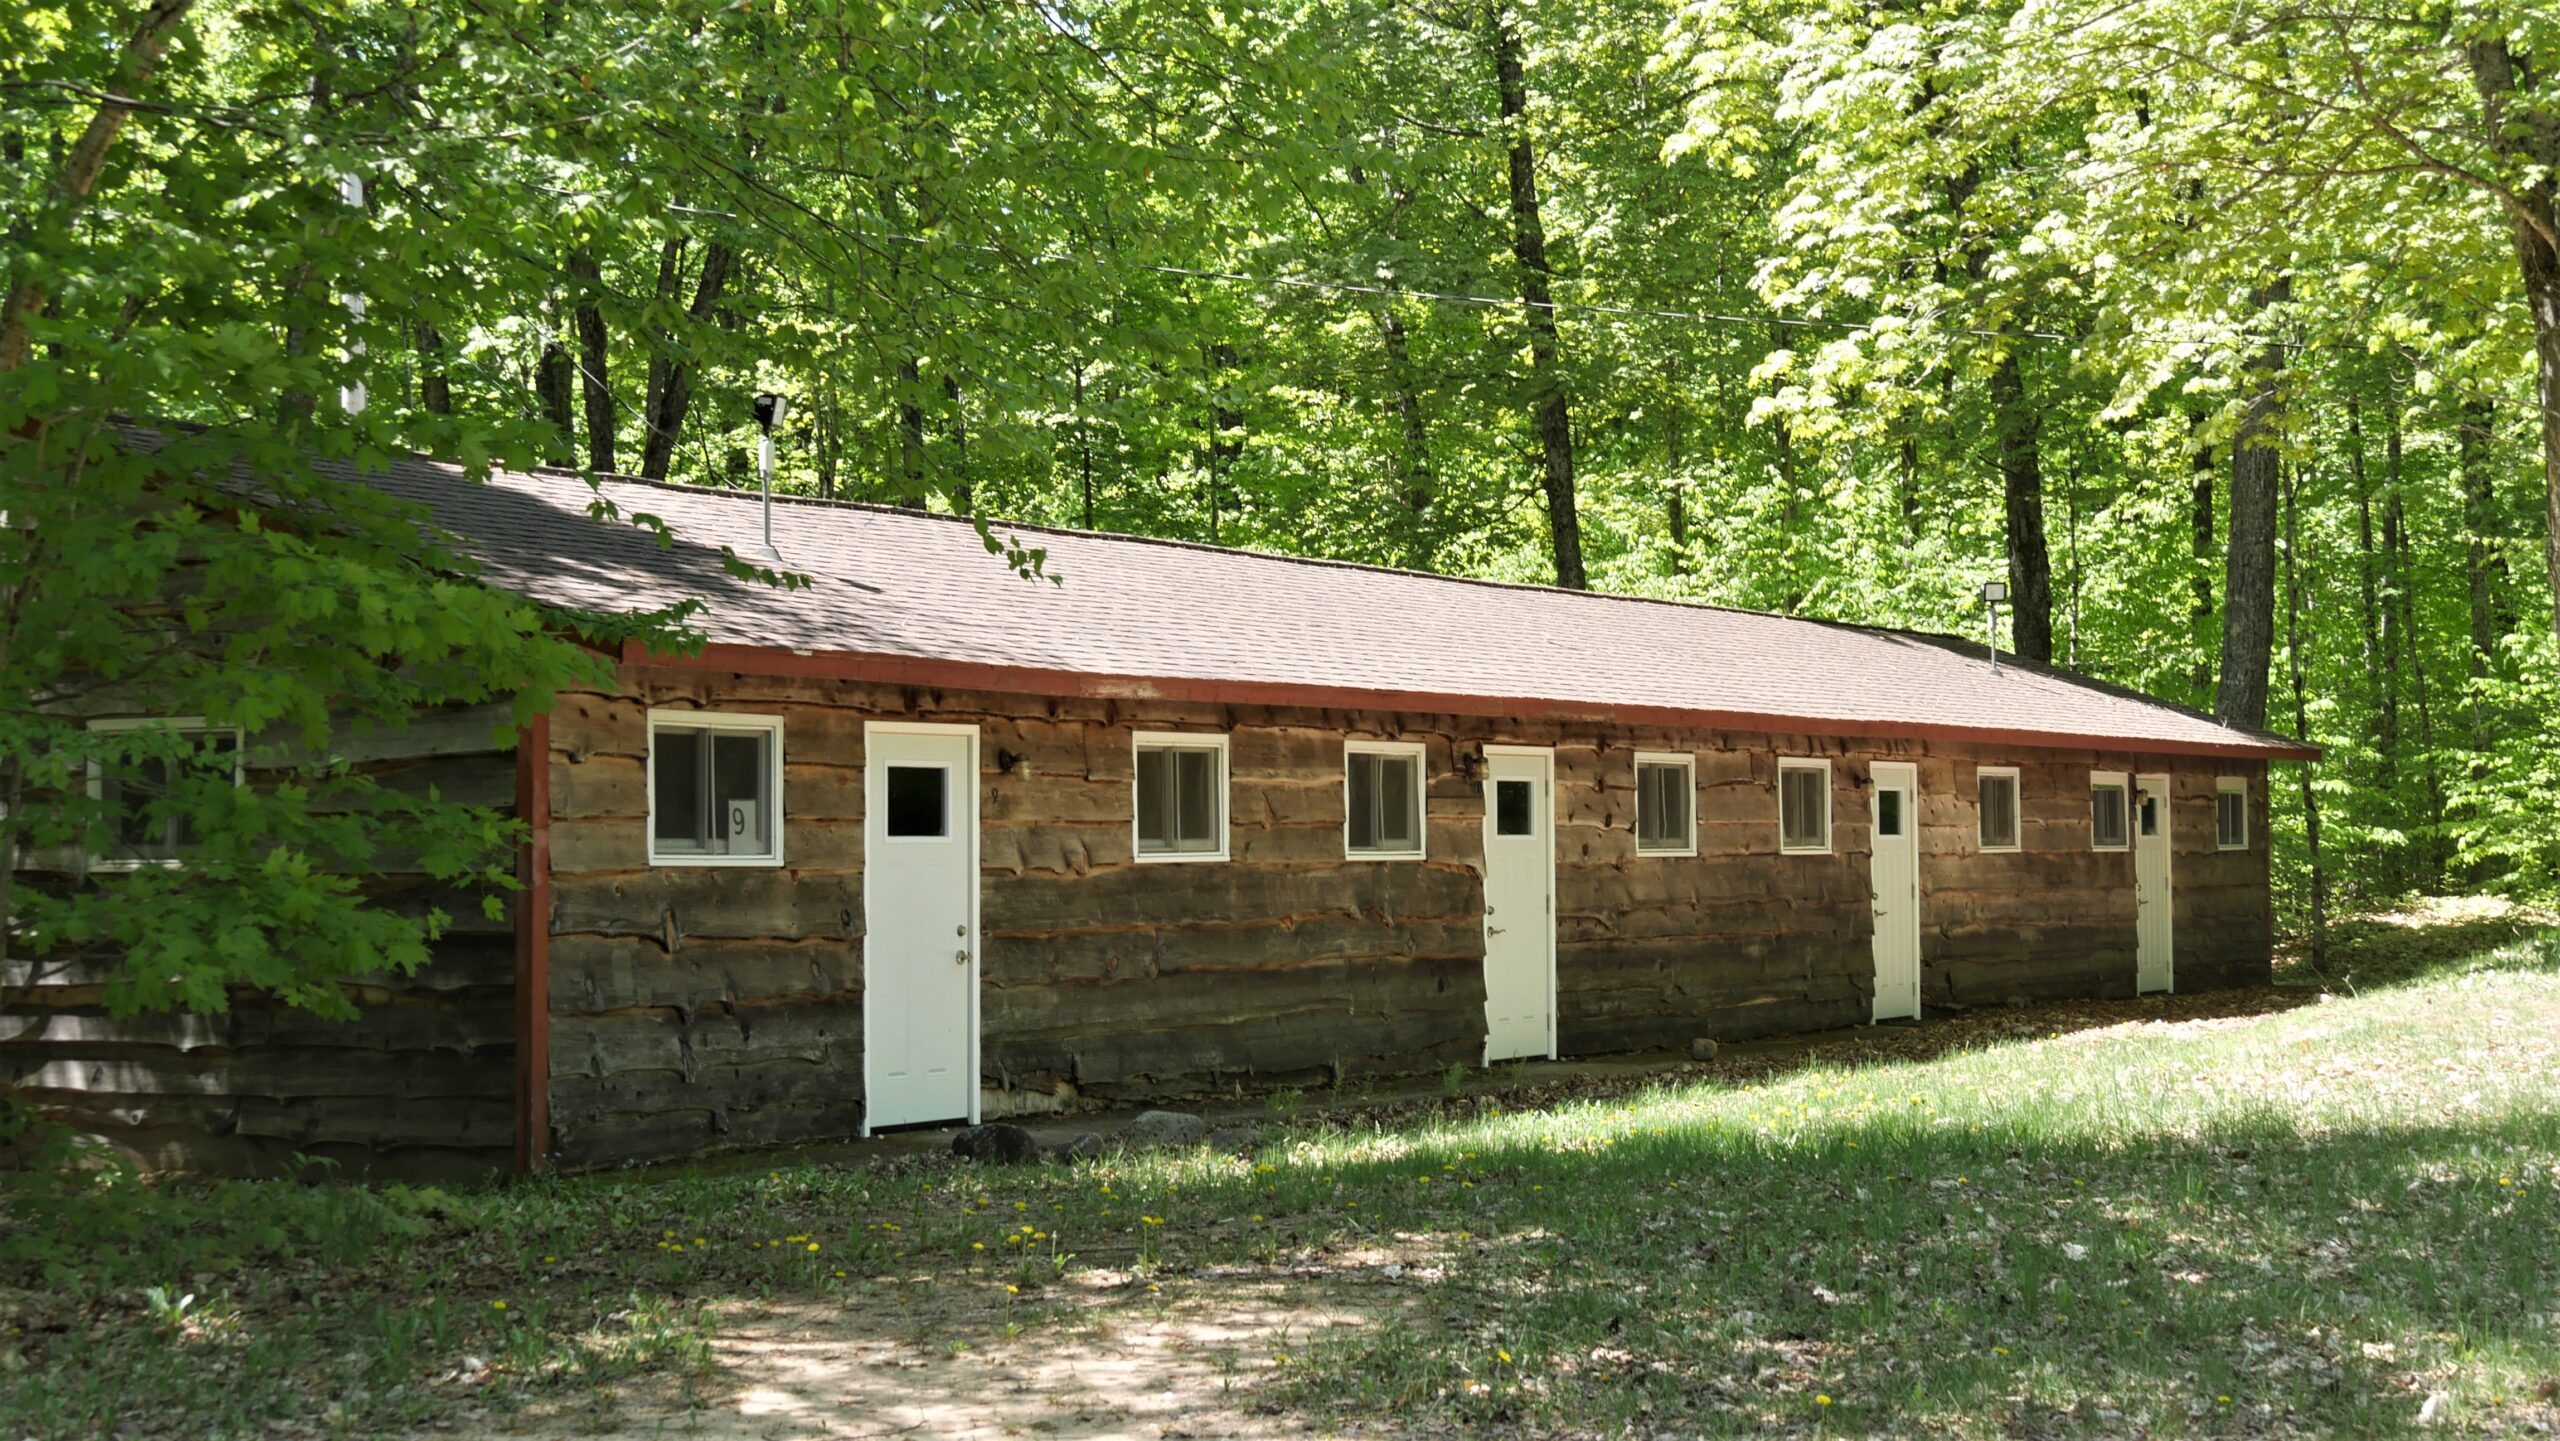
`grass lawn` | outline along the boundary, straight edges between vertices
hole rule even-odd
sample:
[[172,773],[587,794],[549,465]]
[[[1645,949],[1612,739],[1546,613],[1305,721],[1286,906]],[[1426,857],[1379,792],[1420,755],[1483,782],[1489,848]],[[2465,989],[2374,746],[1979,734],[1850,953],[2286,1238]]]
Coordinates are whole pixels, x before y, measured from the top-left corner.
[[[1524,1110],[1475,1088],[1386,1119],[1294,1113],[1281,1097],[1257,1155],[1163,1154],[993,1171],[941,1160],[657,1179],[591,1178],[431,1189],[14,1180],[0,1241],[0,1436],[357,1434],[444,1423],[462,1432],[885,1435],[898,1412],[895,1370],[863,1369],[860,1407],[721,1431],[742,1403],[732,1359],[774,1315],[859,1355],[1022,1364],[1079,1338],[1173,1322],[1221,1335],[1200,1398],[1280,1434],[2150,1436],[2397,1435],[2429,1418],[2455,1434],[2551,1434],[2560,1411],[2560,935],[2481,911],[2358,922],[2321,968],[2343,995],[2274,1014],[2044,1035],[1918,1062],[1662,1085]],[[1276,1302],[1350,1317],[1320,1332],[1262,1319]]]

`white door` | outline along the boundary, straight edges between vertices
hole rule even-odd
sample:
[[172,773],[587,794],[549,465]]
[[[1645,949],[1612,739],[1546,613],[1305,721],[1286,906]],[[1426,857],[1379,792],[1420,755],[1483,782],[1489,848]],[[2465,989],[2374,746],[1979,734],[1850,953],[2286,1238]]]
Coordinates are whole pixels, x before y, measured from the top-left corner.
[[976,1118],[976,1057],[978,842],[977,734],[974,727],[906,727],[866,725],[864,997],[866,1128]]
[[1554,912],[1556,866],[1552,794],[1552,752],[1541,750],[1488,748],[1485,757],[1485,978],[1487,993],[1487,1062],[1526,1056],[1552,1057],[1555,1053],[1554,963],[1556,930]]
[[2135,778],[2133,829],[2137,909],[2137,991],[2143,993],[2174,990],[2172,906],[2170,781],[2167,775],[2141,775]]
[[1918,879],[1917,766],[1906,762],[1875,762],[1870,767],[1873,781],[1871,881],[1873,898],[1875,985],[1872,1020],[1919,1017],[1921,1008],[1921,940]]

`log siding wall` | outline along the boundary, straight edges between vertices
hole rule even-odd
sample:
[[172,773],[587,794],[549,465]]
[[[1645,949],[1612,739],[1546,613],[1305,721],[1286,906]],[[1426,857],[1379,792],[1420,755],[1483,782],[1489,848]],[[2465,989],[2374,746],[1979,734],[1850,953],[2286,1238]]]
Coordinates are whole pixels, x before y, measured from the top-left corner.
[[[361,1014],[352,1022],[330,1021],[241,990],[226,1015],[152,1014],[115,1019],[101,1005],[103,975],[95,966],[55,957],[14,957],[0,978],[0,1074],[40,1110],[142,1167],[234,1174],[288,1173],[299,1156],[328,1159],[355,1173],[381,1177],[432,1176],[506,1168],[514,1141],[515,943],[512,915],[492,921],[477,896],[456,893],[395,866],[371,884],[381,904],[413,914],[439,908],[452,919],[429,964],[412,977],[379,977],[347,987]],[[332,752],[396,789],[512,811],[516,780],[515,750],[498,739],[511,709],[490,705],[435,713],[406,728],[349,735]],[[113,873],[83,881],[77,856],[35,858],[21,868],[25,879],[39,885],[116,884]],[[247,784],[269,779],[252,765]]]
[[[556,1160],[572,1168],[851,1134],[862,1124],[863,722],[924,719],[981,726],[981,1077],[1002,1110],[1061,1094],[1130,1099],[1240,1077],[1298,1081],[1476,1061],[1483,1042],[1481,788],[1458,764],[1486,742],[1555,748],[1560,1050],[1582,1055],[1861,1023],[1872,1006],[1868,764],[1902,758],[1919,764],[1924,996],[1930,1005],[1998,1003],[2029,996],[2129,994],[2133,986],[2133,853],[2091,850],[2086,793],[2092,769],[2171,774],[2176,946],[2180,988],[2264,980],[2271,945],[2263,764],[2108,751],[2007,753],[1965,742],[1854,743],[1811,736],[1148,700],[1045,697],[633,666],[620,694],[566,696],[552,718],[551,1137]],[[645,736],[651,707],[778,714],[785,724],[784,867],[762,870],[650,866],[646,856]],[[1228,735],[1230,860],[1170,866],[1134,863],[1132,736],[1143,729]],[[1344,740],[1419,741],[1425,751],[1426,859],[1345,858]],[[1633,759],[1640,749],[1696,756],[1698,855],[1637,856]],[[1782,755],[1831,760],[1834,845],[1826,855],[1780,854],[1776,775]],[[1976,845],[1975,765],[2020,767],[2022,850],[1984,856]],[[2251,849],[2215,851],[2212,794],[2221,775],[2251,779]]]

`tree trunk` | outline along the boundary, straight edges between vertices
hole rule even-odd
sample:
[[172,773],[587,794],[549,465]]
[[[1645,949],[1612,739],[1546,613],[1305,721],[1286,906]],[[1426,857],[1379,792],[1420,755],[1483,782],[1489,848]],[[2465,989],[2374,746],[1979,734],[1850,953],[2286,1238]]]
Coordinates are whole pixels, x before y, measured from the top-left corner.
[[2472,43],[2467,51],[2493,149],[2531,176],[2530,183],[2513,186],[2507,193],[2505,212],[2518,262],[2526,306],[2533,329],[2537,366],[2537,393],[2545,485],[2547,577],[2554,601],[2552,629],[2560,637],[2560,111],[2547,102],[2515,108],[2521,65],[2503,37]]
[[[2217,557],[2216,534],[2216,464],[2212,446],[2200,443],[2194,446],[2190,486],[2190,513],[2192,544],[2190,623],[2196,658],[2191,680],[2198,706],[2209,705],[2215,689],[2215,593],[2211,571]],[[2192,419],[2191,429],[2200,429],[2207,418],[2200,413]]]
[[2378,557],[2372,495],[2359,402],[2351,398],[2347,403],[2348,462],[2355,489],[2358,523],[2358,570],[2361,653],[2376,717],[2376,786],[2387,812],[2396,814],[2399,734],[2398,640],[2392,621]]
[[2412,878],[2421,889],[2439,889],[2447,860],[2440,838],[2446,802],[2437,757],[2430,696],[2421,635],[2416,628],[2415,573],[2410,558],[2410,539],[2403,497],[2403,434],[2395,400],[2385,451],[2386,502],[2383,523],[2389,606],[2396,621],[2412,695],[2417,709],[2426,808],[2424,840],[2417,852],[2418,873]]
[[1501,115],[1509,140],[1508,175],[1514,256],[1519,266],[1524,318],[1530,335],[1535,420],[1543,459],[1543,486],[1546,496],[1557,585],[1574,590],[1587,588],[1579,526],[1571,423],[1535,169],[1535,157],[1525,118],[1527,99],[1523,50],[1517,31],[1499,3],[1487,11]]
[[[38,216],[28,228],[32,232],[63,228],[84,207],[105,167],[107,155],[134,110],[128,102],[146,88],[195,0],[155,0],[124,45],[113,90],[117,98],[101,103],[69,151]],[[0,374],[20,368],[29,353],[31,325],[40,318],[50,299],[31,275],[12,284],[0,302]]]
[[420,364],[420,406],[429,413],[448,416],[452,414],[452,397],[450,379],[443,362],[444,340],[432,322],[420,321],[415,328],[415,347]]
[[542,415],[553,434],[545,450],[547,462],[557,466],[575,465],[574,441],[576,428],[573,363],[567,349],[555,338],[546,342],[536,363],[535,388]]
[[[2461,403],[2456,420],[2457,463],[2463,495],[2471,675],[2476,681],[2493,673],[2499,641],[2513,628],[2513,618],[2504,605],[2503,595],[2509,576],[2504,556],[2494,474],[2491,463],[2494,416],[2485,400],[2469,399]],[[2485,748],[2487,737],[2475,734],[2475,748]],[[2475,697],[2475,732],[2481,727]]]
[[1212,544],[1220,543],[1221,517],[1228,512],[1227,499],[1235,494],[1231,473],[1243,454],[1245,442],[1243,411],[1233,401],[1229,378],[1241,363],[1235,345],[1220,340],[1209,347],[1206,357],[1211,400],[1205,469],[1209,515],[1209,538]]
[[896,503],[906,508],[923,510],[927,503],[927,486],[925,470],[925,414],[917,393],[921,388],[921,360],[912,352],[902,358],[898,373],[898,418],[901,492]]
[[580,285],[575,313],[589,469],[604,474],[616,470],[616,419],[609,379],[609,331],[601,308],[603,287],[600,267],[589,253],[572,251],[563,268]]
[[[2301,628],[2302,597],[2298,571],[2299,534],[2298,519],[2298,468],[2287,475],[2284,490],[2284,575],[2289,676],[2293,697],[2295,735],[2308,738]],[[2296,766],[2305,818],[2305,836],[2310,872],[2309,925],[2310,956],[2315,965],[2326,959],[2327,880],[2322,853],[2321,814],[2310,761]]]
[[[690,402],[693,366],[676,355],[671,347],[662,346],[657,356],[652,358],[641,477],[659,481],[666,477]],[[735,261],[735,250],[723,241],[713,240],[705,246],[703,265],[687,315],[696,331],[710,323],[718,309]]]
[[2040,421],[2029,401],[2015,355],[2003,355],[1990,378],[1989,391],[1998,430],[1997,447],[2004,488],[2014,652],[2030,662],[2051,663],[2053,628],[2050,560],[2045,526],[2040,449]]
[[[2226,555],[2223,631],[2215,714],[2224,723],[2251,729],[2265,727],[2274,633],[2275,531],[2282,460],[2278,446],[2283,402],[2281,373],[2284,359],[2280,341],[2270,338],[2248,368],[2253,391],[2232,445],[2229,546]],[[2290,298],[2290,278],[2279,278],[2259,294],[2259,318],[2273,324],[2268,309]]]
[[1378,325],[1394,394],[1399,436],[1398,484],[1407,539],[1404,558],[1409,564],[1422,565],[1430,559],[1429,520],[1435,497],[1427,424],[1412,367],[1406,328],[1392,309],[1381,309]]

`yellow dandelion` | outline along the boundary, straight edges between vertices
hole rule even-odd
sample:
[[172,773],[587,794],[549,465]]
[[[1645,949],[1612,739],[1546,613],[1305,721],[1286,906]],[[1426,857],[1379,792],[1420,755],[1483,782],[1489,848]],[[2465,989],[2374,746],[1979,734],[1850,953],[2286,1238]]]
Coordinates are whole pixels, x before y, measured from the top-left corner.
[[972,1247],[973,1251],[984,1251],[984,1242],[973,1242]]
[[813,1253],[820,1251],[821,1244],[813,1241],[806,1244],[806,1251]]
[[1833,1403],[1833,1399],[1830,1395],[1818,1393],[1814,1398],[1818,1407],[1830,1407]]
[[504,1311],[508,1308],[508,1304],[504,1299],[492,1301],[492,1309],[499,1311]]

